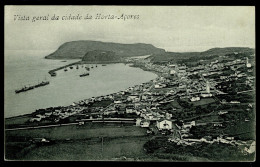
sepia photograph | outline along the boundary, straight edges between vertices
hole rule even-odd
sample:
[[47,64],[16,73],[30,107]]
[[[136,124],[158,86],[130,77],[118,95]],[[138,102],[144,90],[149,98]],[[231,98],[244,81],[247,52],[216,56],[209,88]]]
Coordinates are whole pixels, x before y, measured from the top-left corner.
[[256,158],[256,136],[255,36],[255,6],[108,6],[86,5],[4,5],[4,12],[4,161],[136,161],[155,162],[254,162]]

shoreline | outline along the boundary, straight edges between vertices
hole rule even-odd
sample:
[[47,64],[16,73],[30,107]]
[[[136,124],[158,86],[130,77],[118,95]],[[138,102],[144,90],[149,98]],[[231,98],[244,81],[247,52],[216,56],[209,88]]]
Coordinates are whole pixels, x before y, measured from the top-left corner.
[[[65,65],[54,69],[48,71],[49,74],[53,73],[59,70],[61,70],[70,66],[76,65],[89,64],[112,64],[121,63],[125,63],[123,62],[116,61],[106,62],[98,62],[100,61],[94,62],[86,62],[81,60],[79,61]],[[53,59],[51,60],[55,60],[57,59]],[[67,59],[65,60],[69,60],[71,59]]]
[[[81,64],[99,64],[97,63],[86,63],[82,61],[78,61],[78,62],[71,63],[67,65],[51,70],[48,72],[50,75],[51,71],[52,71],[54,72],[70,66],[72,65]],[[142,69],[144,71],[148,71],[153,73],[157,76],[156,77],[155,79],[159,77],[160,75],[160,73],[153,70],[146,70],[146,68],[142,66],[137,66],[129,65],[129,67],[138,68]],[[24,114],[15,116],[8,117],[3,119],[8,120],[18,118],[28,117],[32,116],[35,111],[33,112],[28,114]],[[99,63],[102,64],[117,64],[112,62],[110,63]],[[124,90],[120,90],[120,91],[109,94],[107,95],[111,95],[117,93],[121,91],[122,91]],[[124,65],[124,63],[125,62],[116,62],[119,63],[123,63]],[[133,64],[131,63],[125,63],[125,64]],[[101,96],[95,96],[97,97],[93,97],[96,98]],[[85,99],[82,99],[80,100],[79,101],[83,100],[87,100]],[[63,107],[69,107],[70,105],[66,106]],[[145,83],[149,82],[148,80],[147,82],[143,82]],[[103,96],[107,96],[105,95],[100,95]],[[86,99],[90,99],[91,98],[89,98]],[[54,70],[56,71],[54,71],[52,70]],[[74,103],[73,101],[72,103]]]

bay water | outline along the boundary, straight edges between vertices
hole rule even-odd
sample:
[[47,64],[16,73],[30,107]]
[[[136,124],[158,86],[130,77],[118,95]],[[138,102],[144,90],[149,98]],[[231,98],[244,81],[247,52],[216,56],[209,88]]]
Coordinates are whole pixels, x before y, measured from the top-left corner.
[[[67,68],[68,71],[61,70],[57,71],[57,77],[51,77],[48,73],[48,71],[61,66],[75,62],[80,60],[54,60],[46,59],[43,57],[53,52],[48,50],[38,51],[33,50],[31,51],[12,50],[14,51],[5,51],[4,72],[4,118],[32,113],[37,109],[59,106],[66,106],[78,101],[89,98],[114,93],[128,88],[129,87],[146,82],[157,77],[156,74],[137,68],[130,67],[127,65],[121,63],[115,64],[109,64],[103,67],[101,64],[95,65],[79,65],[79,69],[73,68],[74,69]],[[15,92],[16,89],[20,89],[24,86],[34,85],[45,80],[50,81],[50,84],[45,86],[17,94]],[[86,71],[85,66],[90,67],[89,76],[80,77],[78,76]]]

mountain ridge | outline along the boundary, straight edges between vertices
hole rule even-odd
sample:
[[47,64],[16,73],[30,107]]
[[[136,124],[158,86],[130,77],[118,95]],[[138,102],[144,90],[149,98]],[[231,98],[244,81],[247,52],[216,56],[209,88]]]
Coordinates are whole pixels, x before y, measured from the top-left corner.
[[80,40],[78,41],[74,41],[66,42],[60,46],[58,48],[55,52],[52,53],[47,56],[44,57],[47,59],[65,59],[63,58],[75,59],[82,58],[87,52],[95,50],[102,50],[115,52],[116,55],[124,57],[138,56],[145,55],[149,55],[154,54],[163,53],[166,51],[163,49],[157,48],[150,44],[141,43],[127,44],[118,43],[110,42],[95,41],[87,40]]
[[205,51],[199,52],[167,52],[159,54],[155,54],[148,57],[147,59],[151,59],[152,62],[160,62],[171,61],[178,62],[178,60],[182,60],[194,58],[196,57],[198,59],[210,57],[215,56],[225,56],[230,54],[234,54],[235,52],[240,53],[254,54],[255,53],[255,49],[254,48],[244,47],[225,47],[221,48],[215,47],[217,48],[212,48]]

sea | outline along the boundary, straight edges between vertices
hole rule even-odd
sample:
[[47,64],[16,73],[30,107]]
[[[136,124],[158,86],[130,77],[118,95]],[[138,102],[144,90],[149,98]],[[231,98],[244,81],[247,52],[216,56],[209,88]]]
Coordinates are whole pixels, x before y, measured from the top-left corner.
[[[79,59],[67,60],[59,60],[47,59],[43,58],[54,51],[49,50],[6,50],[4,58],[4,117],[7,118],[31,113],[38,109],[59,106],[67,106],[75,102],[93,97],[111,94],[128,88],[132,86],[147,82],[157,77],[157,75],[151,72],[145,71],[139,68],[130,67],[128,64],[119,63],[113,64],[107,64],[105,67],[100,64],[96,64],[80,65],[78,70],[75,65],[73,69],[67,68],[68,71],[61,70],[57,71],[57,76],[51,77],[48,73],[49,70],[68,64],[79,61]],[[24,92],[16,94],[14,90],[27,86],[31,86],[45,80],[51,83],[48,85]],[[78,76],[86,71],[85,66],[90,67],[89,76],[80,77]]]

